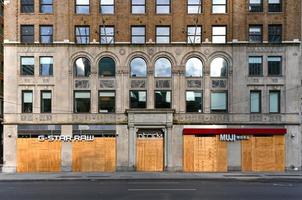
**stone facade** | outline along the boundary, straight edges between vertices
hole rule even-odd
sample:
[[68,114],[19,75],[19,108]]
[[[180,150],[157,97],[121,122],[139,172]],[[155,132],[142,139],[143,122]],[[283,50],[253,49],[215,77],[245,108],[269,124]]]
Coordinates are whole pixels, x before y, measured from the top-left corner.
[[[130,15],[130,1],[116,0],[115,15],[99,15],[97,0],[90,0],[90,15],[74,15],[74,1],[62,1],[54,0],[54,14],[39,14],[39,1],[35,0],[35,14],[21,14],[19,1],[6,1],[5,10],[5,27],[4,58],[5,64],[4,113],[4,171],[13,173],[16,169],[16,142],[18,125],[31,124],[62,125],[62,134],[72,134],[72,125],[81,124],[115,125],[117,134],[117,170],[133,170],[135,166],[135,138],[136,130],[143,127],[163,129],[165,136],[165,169],[175,171],[181,171],[183,159],[182,129],[186,127],[193,128],[212,126],[240,128],[259,127],[286,128],[286,169],[301,168],[302,162],[301,108],[301,68],[302,64],[301,45],[301,1],[291,0],[285,1],[283,5],[283,13],[267,13],[267,4],[264,3],[264,13],[248,13],[248,0],[228,0],[228,14],[211,14],[211,1],[204,1],[202,15],[187,15],[186,0],[172,1],[172,13],[168,15],[154,15],[154,1],[147,4],[147,15]],[[266,60],[267,56],[282,56],[282,76],[274,77],[267,76],[267,63],[263,62],[263,77],[249,77],[248,72],[248,56],[261,56]],[[37,73],[32,77],[20,76],[20,56],[35,56],[35,72],[39,72],[39,56],[54,56],[54,74],[50,77],[42,77]],[[116,90],[116,106],[115,113],[105,114],[98,112],[98,94],[99,90]],[[91,90],[91,112],[84,114],[74,114],[73,109],[74,102],[73,95],[75,90]],[[186,113],[185,93],[188,90],[203,90],[203,113]],[[212,113],[210,107],[210,100],[211,91],[228,91],[228,113]],[[131,89],[147,90],[147,108],[143,110],[129,109],[129,93]],[[172,109],[154,109],[154,93],[156,89],[172,90]],[[116,45],[99,45],[99,27],[103,23],[116,26]],[[98,61],[105,56],[113,58],[116,64],[116,75],[112,78],[98,77]],[[227,78],[210,78],[210,62],[217,57],[223,57],[228,63]],[[203,76],[199,78],[185,77],[185,64],[190,57],[199,57],[203,63]],[[147,64],[147,78],[131,78],[129,64],[134,57],[143,57]],[[161,57],[168,58],[172,64],[172,76],[167,78],[158,78],[154,76],[154,62]],[[186,45],[186,26],[193,25],[197,21],[203,28],[201,45]],[[91,76],[84,78],[74,77],[73,62],[80,57],[87,57],[91,63]],[[74,25],[91,25],[90,44],[82,45],[74,44]],[[146,45],[130,45],[130,26],[146,24]],[[267,39],[267,24],[283,24],[283,44],[268,44]],[[155,45],[155,25],[170,25],[172,42],[165,45]],[[227,25],[227,44],[211,44],[211,26],[220,24]],[[248,44],[248,24],[263,24],[263,44]],[[20,44],[20,27],[23,23],[35,25],[35,44]],[[53,95],[52,104],[52,114],[40,114],[40,90],[51,90]],[[54,28],[54,44],[39,44],[39,27],[43,24],[52,24]],[[250,114],[250,90],[262,90],[262,112],[258,114]],[[269,90],[281,90],[281,109],[279,114],[269,114]],[[28,114],[22,113],[21,107],[22,101],[21,90],[32,90],[34,95],[33,104],[33,113]],[[62,148],[62,171],[71,171],[71,146],[65,143]],[[240,160],[229,160],[229,165],[235,169],[240,168]],[[238,153],[238,146],[230,144],[229,154]]]

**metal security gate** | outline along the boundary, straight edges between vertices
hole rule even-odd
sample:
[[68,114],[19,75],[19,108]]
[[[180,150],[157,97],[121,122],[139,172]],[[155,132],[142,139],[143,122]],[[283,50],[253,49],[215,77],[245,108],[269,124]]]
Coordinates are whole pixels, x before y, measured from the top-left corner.
[[268,136],[262,135],[264,136],[253,136],[248,140],[242,141],[242,171],[270,172],[279,171],[284,171],[285,167],[285,139],[284,135],[266,135]]
[[184,149],[183,170],[186,172],[227,172],[227,144],[220,141],[218,135],[184,135]]
[[142,130],[143,129],[139,130],[137,134],[136,145],[136,170],[139,171],[150,172],[154,172],[163,171],[164,167],[164,134],[162,130],[158,129],[148,129]]

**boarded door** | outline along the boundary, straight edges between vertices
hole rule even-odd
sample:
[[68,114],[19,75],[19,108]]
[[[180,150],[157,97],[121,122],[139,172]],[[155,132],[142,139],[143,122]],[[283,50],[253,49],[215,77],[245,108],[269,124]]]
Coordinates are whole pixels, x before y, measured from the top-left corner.
[[276,135],[274,136],[254,136],[247,140],[242,142],[242,171],[260,171],[264,172],[265,171],[269,172],[278,171],[284,171],[285,166],[284,165],[284,152],[285,148],[284,143],[285,143],[285,139],[283,135]]
[[116,141],[115,137],[104,137],[100,138],[95,138],[95,140],[90,142],[73,142],[72,147],[72,170],[75,172],[112,172],[116,170]]
[[51,142],[45,141],[40,143],[37,138],[17,138],[17,172],[59,172],[61,169],[61,142]]
[[218,136],[214,135],[209,136],[185,135],[184,138],[184,152],[183,167],[185,172],[223,172],[227,171],[227,144],[220,141]]

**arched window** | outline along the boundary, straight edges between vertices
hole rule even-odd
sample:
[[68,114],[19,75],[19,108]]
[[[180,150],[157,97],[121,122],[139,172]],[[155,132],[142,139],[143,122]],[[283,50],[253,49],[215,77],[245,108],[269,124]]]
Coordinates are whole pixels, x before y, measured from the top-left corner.
[[131,77],[146,77],[147,75],[147,65],[144,59],[140,58],[136,58],[132,59],[132,60],[130,64],[131,73]]
[[191,58],[187,61],[186,66],[186,77],[202,77],[203,71],[203,66],[202,61],[198,58],[195,57]]
[[75,62],[74,64],[75,76],[78,77],[88,77],[90,74],[91,70],[91,66],[90,62],[87,58],[83,57],[80,57],[82,58],[78,58]]
[[213,77],[227,77],[228,66],[227,62],[224,58],[218,57],[219,58],[215,58],[211,63],[210,68],[210,76]]
[[166,58],[159,58],[155,63],[155,77],[171,77],[171,70],[172,66],[170,61]]
[[115,62],[112,58],[108,57],[106,57],[102,58],[99,62],[99,76],[104,77],[114,77],[115,75],[115,71],[116,65],[115,67]]

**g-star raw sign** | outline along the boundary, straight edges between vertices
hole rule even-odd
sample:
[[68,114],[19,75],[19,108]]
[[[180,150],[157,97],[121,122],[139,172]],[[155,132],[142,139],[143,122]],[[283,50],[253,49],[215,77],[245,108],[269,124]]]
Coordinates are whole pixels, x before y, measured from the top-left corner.
[[249,138],[249,136],[244,135],[228,134],[221,134],[220,137],[220,141],[234,142],[242,140],[248,140]]
[[38,137],[38,141],[41,142],[47,141],[51,142],[58,141],[66,142],[81,141],[94,141],[94,135],[72,135],[74,136],[66,135],[49,135],[47,136],[43,135],[39,135]]

